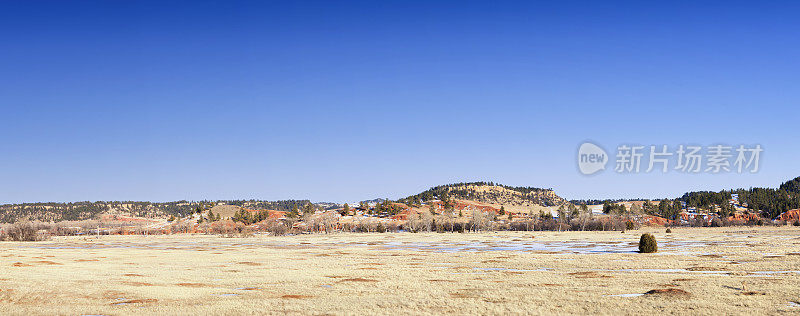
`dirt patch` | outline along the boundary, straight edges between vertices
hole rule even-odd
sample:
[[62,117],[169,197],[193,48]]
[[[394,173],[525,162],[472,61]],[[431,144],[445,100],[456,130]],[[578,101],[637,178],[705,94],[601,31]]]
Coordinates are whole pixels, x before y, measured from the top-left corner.
[[484,299],[483,301],[487,303],[500,304],[506,303],[508,301],[504,299]]
[[210,285],[201,283],[179,283],[175,284],[178,286],[187,287],[201,288],[202,287],[210,287]]
[[690,293],[684,290],[676,288],[669,288],[665,289],[657,289],[651,290],[643,294],[648,295],[657,295],[678,296],[690,296]]
[[441,282],[454,283],[457,281],[453,280],[437,279],[431,279],[427,281],[434,282]]
[[567,274],[578,278],[611,278],[611,276],[600,274],[596,272],[590,271],[587,271],[583,272],[575,272],[569,273]]
[[127,274],[123,274],[123,276],[132,277],[144,277],[144,275],[132,273],[125,273]]
[[16,262],[11,265],[14,267],[28,267],[32,266],[32,265],[20,262]]
[[483,263],[500,263],[504,262],[504,261],[492,259],[488,260],[485,260],[481,262]]
[[261,264],[262,263],[252,262],[238,262],[237,264],[252,266],[260,266]]
[[461,289],[456,292],[449,293],[452,298],[478,298],[481,291],[482,290],[474,289]]
[[313,296],[305,295],[292,295],[289,294],[281,296],[281,298],[286,299],[304,299],[313,298]]
[[378,280],[362,278],[358,277],[360,278],[349,278],[340,280],[340,282],[378,282]]
[[101,260],[98,259],[77,259],[73,261],[77,262],[96,262]]
[[753,296],[760,295],[765,295],[767,294],[763,292],[753,291],[747,291],[740,293],[743,295]]
[[51,261],[45,260],[41,260],[39,261],[34,261],[34,263],[46,265],[61,265],[63,264]]
[[154,284],[145,282],[129,281],[124,281],[120,283],[131,286],[154,286]]
[[792,253],[788,253],[785,255],[792,256],[800,256],[800,252],[790,252]]
[[700,257],[713,258],[722,258],[722,255],[716,254],[703,254],[705,255],[700,255]]
[[464,293],[460,293],[456,292],[457,293],[450,293],[451,297],[454,298],[476,298],[476,296]]
[[673,282],[678,282],[693,281],[697,279],[684,278],[680,278],[678,279],[674,279]]
[[361,270],[378,270],[378,268],[372,267],[364,267],[360,268],[357,269]]

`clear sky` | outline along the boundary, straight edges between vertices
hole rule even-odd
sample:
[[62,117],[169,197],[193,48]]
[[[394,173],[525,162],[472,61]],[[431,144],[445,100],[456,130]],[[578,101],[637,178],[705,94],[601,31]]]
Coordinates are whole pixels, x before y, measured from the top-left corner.
[[[796,2],[631,2],[365,1],[250,1],[151,1],[1,1],[0,10],[0,202],[109,200],[306,199],[317,201],[353,201],[379,197],[400,198],[439,184],[483,180],[515,185],[551,188],[568,199],[595,198],[674,197],[691,190],[775,185],[800,175],[798,132],[800,113],[800,4]],[[761,144],[764,148],[759,173],[715,175],[601,173],[587,178],[576,171],[576,149],[586,139],[613,150],[619,144]]]

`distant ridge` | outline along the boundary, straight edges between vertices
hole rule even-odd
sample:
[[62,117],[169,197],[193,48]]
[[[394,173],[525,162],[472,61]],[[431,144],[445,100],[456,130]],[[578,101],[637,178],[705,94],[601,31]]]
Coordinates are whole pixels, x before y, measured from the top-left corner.
[[416,205],[426,201],[451,198],[475,201],[477,202],[515,206],[553,206],[568,203],[565,199],[557,195],[552,189],[548,189],[532,187],[517,187],[498,184],[491,182],[465,182],[436,186],[417,194],[399,200],[397,201],[412,205]]

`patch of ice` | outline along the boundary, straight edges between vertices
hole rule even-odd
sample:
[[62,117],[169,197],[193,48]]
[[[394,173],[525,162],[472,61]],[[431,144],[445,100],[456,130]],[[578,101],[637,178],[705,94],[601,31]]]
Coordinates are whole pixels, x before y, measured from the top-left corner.
[[631,297],[636,297],[644,295],[645,294],[638,293],[634,293],[632,294],[619,294],[609,295],[605,295],[603,296],[612,297],[626,297],[624,298]]

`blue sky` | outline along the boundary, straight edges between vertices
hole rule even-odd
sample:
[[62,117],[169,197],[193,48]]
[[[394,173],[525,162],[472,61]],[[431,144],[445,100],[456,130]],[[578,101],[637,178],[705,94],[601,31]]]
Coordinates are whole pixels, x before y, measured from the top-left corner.
[[[800,111],[800,25],[797,2],[746,3],[742,2],[664,3],[618,2],[326,1],[247,2],[109,1],[4,1],[0,3],[0,141],[0,202],[109,200],[310,199],[317,201],[352,201],[379,197],[400,198],[443,183],[486,180],[508,184],[552,188],[566,198],[674,197],[691,190],[773,186],[800,175],[796,126]],[[577,172],[575,150],[586,139],[613,150],[619,144],[762,144],[761,171],[755,174],[617,174],[607,171],[589,178]]]

